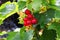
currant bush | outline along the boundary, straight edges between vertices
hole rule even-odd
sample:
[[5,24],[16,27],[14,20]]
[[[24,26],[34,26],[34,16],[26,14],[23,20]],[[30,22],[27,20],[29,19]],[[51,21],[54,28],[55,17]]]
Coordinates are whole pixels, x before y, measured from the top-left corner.
[[0,40],[60,40],[60,1],[58,0],[0,0]]

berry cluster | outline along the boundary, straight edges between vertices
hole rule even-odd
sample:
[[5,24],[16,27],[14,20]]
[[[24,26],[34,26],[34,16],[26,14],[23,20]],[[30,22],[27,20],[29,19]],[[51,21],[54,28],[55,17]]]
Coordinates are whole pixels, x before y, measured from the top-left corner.
[[24,19],[24,26],[29,26],[33,24],[36,24],[37,23],[37,19],[32,15],[30,10],[26,9],[25,12],[26,16],[27,15]]

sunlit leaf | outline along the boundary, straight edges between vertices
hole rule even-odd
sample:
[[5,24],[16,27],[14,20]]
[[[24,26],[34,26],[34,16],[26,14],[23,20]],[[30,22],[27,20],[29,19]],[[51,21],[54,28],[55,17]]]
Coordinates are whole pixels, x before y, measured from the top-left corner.
[[8,17],[17,12],[18,10],[18,6],[16,2],[10,3],[12,2],[6,2],[6,3],[1,5],[0,10],[0,16],[1,14],[0,19],[1,23]]

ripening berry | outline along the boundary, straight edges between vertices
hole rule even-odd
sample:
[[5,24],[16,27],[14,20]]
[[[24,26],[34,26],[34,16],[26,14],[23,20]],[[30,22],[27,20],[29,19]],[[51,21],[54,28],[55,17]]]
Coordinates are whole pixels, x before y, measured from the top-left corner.
[[25,11],[26,16],[27,15],[31,14],[31,11],[27,9]]
[[37,19],[34,18],[30,21],[32,21],[32,24],[36,24],[37,23]]

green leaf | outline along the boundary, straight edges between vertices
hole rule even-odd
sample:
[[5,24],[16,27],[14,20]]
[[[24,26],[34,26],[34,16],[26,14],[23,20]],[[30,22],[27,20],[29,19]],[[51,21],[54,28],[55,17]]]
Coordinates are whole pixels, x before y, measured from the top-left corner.
[[[44,25],[50,22],[53,17],[54,19],[55,11],[54,9],[49,9],[44,13],[40,14],[37,12],[38,13],[34,13],[34,15],[37,19],[38,20],[38,24],[42,25],[40,26],[42,27],[46,26]],[[37,15],[38,15],[38,16],[37,17]]]
[[53,9],[60,10],[60,6],[59,3],[60,5],[59,0],[49,0],[50,4],[49,3],[48,7]]
[[42,35],[39,35],[39,34],[38,28],[35,30],[35,34],[33,40],[56,40],[57,35],[56,37],[56,31],[54,30],[47,30],[47,28],[44,29]]
[[1,14],[0,19],[1,23],[8,17],[12,15],[18,11],[18,6],[16,2],[10,3],[12,2],[6,2],[6,3],[1,5],[0,10],[0,16]]
[[60,10],[60,6],[52,5],[48,5],[48,7],[59,11]]
[[60,38],[57,36],[56,40],[60,40]]
[[60,23],[55,22],[48,26],[48,29],[52,29],[57,31],[56,32],[58,36],[59,39],[60,37]]
[[42,5],[45,6],[46,6],[50,3],[47,2],[50,0],[40,0],[42,1]]
[[32,2],[27,5],[29,6],[30,4],[30,7],[27,8],[31,9],[30,8],[34,9],[34,11],[39,11],[40,9],[41,4],[41,0],[33,0]]
[[32,40],[33,36],[33,30],[28,30],[30,31],[26,32],[23,27],[20,31],[20,40]]
[[32,13],[32,4],[30,2],[27,6],[27,7]]
[[16,37],[12,40],[20,40],[20,33],[17,33],[15,36]]
[[19,8],[18,6],[19,10],[23,9],[26,5],[26,2],[24,1],[20,1],[18,2]]
[[33,0],[32,4],[32,8],[37,11],[40,7],[41,5],[41,0]]
[[55,13],[55,18],[57,21],[60,20],[60,11],[56,10]]
[[45,29],[42,36],[40,36],[40,40],[56,40],[56,31],[54,30],[47,30]]
[[57,0],[49,0],[50,4],[51,5],[55,5],[56,1]]
[[20,36],[19,38],[20,34],[20,33],[13,32],[9,32],[8,35],[7,40],[20,40]]
[[56,25],[55,21],[54,23],[53,23],[47,27],[49,28],[47,29],[55,29]]

